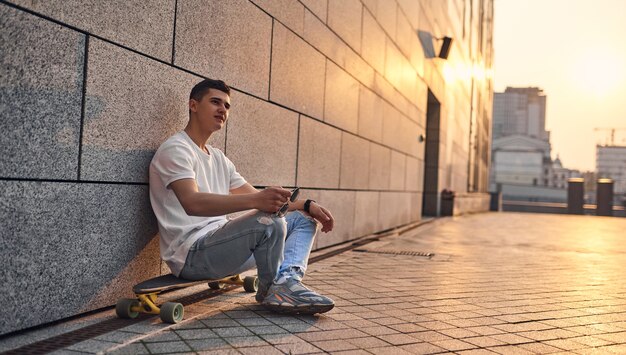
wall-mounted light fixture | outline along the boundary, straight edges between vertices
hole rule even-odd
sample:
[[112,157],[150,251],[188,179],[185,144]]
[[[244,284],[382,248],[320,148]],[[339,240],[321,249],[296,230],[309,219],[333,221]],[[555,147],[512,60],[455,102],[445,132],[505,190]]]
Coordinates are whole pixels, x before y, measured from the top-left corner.
[[[447,59],[451,48],[452,38],[445,36],[441,38],[434,37],[430,32],[418,30],[417,33],[424,52],[426,58],[433,58],[438,57],[443,59]],[[440,47],[438,53],[435,52],[433,41],[442,42]]]
[[442,42],[441,48],[438,57],[443,59],[447,59],[451,48],[452,38],[450,37],[445,36],[442,38],[436,38],[437,40],[441,40]]

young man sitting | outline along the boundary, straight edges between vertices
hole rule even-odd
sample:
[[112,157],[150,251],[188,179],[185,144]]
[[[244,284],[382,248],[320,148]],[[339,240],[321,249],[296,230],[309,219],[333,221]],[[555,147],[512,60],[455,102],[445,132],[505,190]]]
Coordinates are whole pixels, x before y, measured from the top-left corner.
[[[150,165],[150,199],[159,224],[161,256],[176,276],[190,280],[217,279],[252,269],[257,266],[260,286],[255,299],[267,308],[279,312],[312,314],[326,312],[334,307],[334,301],[305,287],[301,282],[306,270],[309,256],[319,222],[324,233],[333,230],[334,219],[329,211],[312,200],[290,202],[286,217],[276,213],[290,199],[291,191],[278,187],[272,187],[259,191],[251,185],[237,172],[233,163],[219,150],[206,143],[213,133],[223,128],[228,118],[230,107],[230,89],[223,81],[206,79],[194,86],[189,98],[189,120],[184,130],[173,135],[159,147]],[[228,221],[226,214],[252,209],[257,210]]]

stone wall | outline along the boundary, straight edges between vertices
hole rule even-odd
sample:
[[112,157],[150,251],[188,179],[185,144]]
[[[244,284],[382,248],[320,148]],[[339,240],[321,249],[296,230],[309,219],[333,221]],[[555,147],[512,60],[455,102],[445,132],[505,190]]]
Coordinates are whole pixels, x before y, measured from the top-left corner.
[[147,167],[159,143],[184,127],[187,119],[187,97],[192,86],[204,77],[224,79],[234,88],[231,114],[226,128],[211,138],[211,144],[224,150],[240,171],[255,186],[279,185],[303,187],[303,195],[329,207],[337,220],[335,231],[319,237],[314,248],[320,248],[421,219],[425,145],[416,138],[425,133],[427,91],[431,90],[442,101],[442,138],[440,186],[467,190],[472,113],[471,90],[480,90],[490,104],[492,88],[478,89],[463,78],[446,78],[446,61],[426,58],[415,32],[419,29],[457,37],[453,50],[457,63],[466,64],[478,58],[470,49],[479,46],[458,31],[483,26],[479,20],[465,21],[466,6],[463,1],[395,0],[243,0],[215,1],[193,0],[137,0],[118,2],[45,0],[0,0],[0,160],[0,257],[6,261],[0,288],[0,335],[114,304],[119,297],[130,296],[133,283],[166,272],[159,259],[156,223],[148,201]]

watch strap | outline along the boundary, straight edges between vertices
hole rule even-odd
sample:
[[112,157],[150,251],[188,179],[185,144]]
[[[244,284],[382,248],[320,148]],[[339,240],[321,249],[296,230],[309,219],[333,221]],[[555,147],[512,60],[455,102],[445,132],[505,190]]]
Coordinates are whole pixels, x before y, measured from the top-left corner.
[[310,212],[310,205],[312,202],[316,202],[315,200],[307,199],[304,204],[303,210],[308,213]]

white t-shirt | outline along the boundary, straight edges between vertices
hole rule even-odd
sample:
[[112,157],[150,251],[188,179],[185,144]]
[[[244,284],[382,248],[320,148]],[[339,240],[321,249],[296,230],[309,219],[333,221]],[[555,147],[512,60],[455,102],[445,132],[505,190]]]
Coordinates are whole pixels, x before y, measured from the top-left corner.
[[178,276],[183,268],[190,247],[202,236],[224,225],[227,221],[226,216],[206,217],[188,216],[169,184],[175,181],[188,178],[195,179],[200,192],[228,195],[230,189],[238,188],[246,183],[245,179],[237,172],[233,163],[220,150],[207,145],[208,154],[199,148],[183,130],[171,137],[162,144],[155,154],[150,165],[149,174],[150,198],[153,210],[157,218],[160,235],[160,253],[162,258],[168,265],[174,275]]

